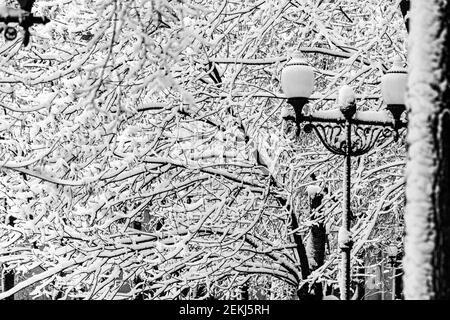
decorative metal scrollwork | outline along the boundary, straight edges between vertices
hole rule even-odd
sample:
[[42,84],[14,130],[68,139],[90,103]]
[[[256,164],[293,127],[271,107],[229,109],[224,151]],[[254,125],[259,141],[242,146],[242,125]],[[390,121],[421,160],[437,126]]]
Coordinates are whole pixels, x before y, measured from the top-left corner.
[[350,155],[353,156],[359,156],[364,154],[370,151],[376,144],[379,139],[385,139],[390,138],[394,136],[395,131],[390,128],[384,127],[370,127],[366,126],[364,127],[357,125],[352,125],[353,131],[355,135],[352,139],[352,147]]
[[331,152],[335,154],[342,155],[346,155],[347,145],[343,133],[346,126],[339,124],[318,124],[306,123],[303,128],[306,133],[314,131],[321,141],[326,148]]
[[[350,123],[351,136],[350,141],[351,147],[349,156],[360,156],[370,151],[376,144],[379,139],[384,139],[394,137],[395,139],[395,132],[392,128],[386,127],[378,127],[361,125]],[[348,142],[346,136],[346,124],[340,124],[306,123],[303,128],[306,133],[314,131],[326,148],[331,152],[338,155],[346,155]]]

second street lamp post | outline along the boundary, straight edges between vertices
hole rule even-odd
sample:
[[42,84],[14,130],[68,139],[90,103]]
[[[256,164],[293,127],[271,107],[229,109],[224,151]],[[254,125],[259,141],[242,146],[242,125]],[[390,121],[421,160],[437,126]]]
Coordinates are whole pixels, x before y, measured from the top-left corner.
[[390,244],[387,248],[387,253],[389,258],[389,262],[391,267],[392,275],[392,289],[391,287],[392,293],[392,300],[396,300],[396,275],[395,271],[397,254],[398,254],[398,249],[396,245],[394,244]]
[[289,103],[293,106],[295,113],[295,120],[297,128],[296,135],[300,133],[300,125],[304,123],[304,131],[308,133],[314,131],[324,146],[331,152],[345,157],[344,162],[343,192],[341,225],[338,235],[338,242],[341,253],[340,295],[342,300],[348,300],[350,289],[350,255],[353,243],[350,231],[351,204],[350,197],[351,173],[351,157],[360,156],[370,151],[375,145],[378,140],[392,137],[397,141],[399,134],[399,130],[407,127],[407,122],[401,120],[401,116],[405,110],[404,99],[407,75],[406,70],[402,67],[401,60],[396,59],[393,66],[383,77],[381,83],[381,88],[383,99],[387,105],[387,111],[357,111],[355,94],[352,88],[346,85],[340,89],[337,101],[339,109],[314,112],[310,114],[304,114],[303,108],[311,96],[314,86],[314,69],[308,65],[301,53],[297,53],[289,63],[284,68],[281,75],[281,85]]

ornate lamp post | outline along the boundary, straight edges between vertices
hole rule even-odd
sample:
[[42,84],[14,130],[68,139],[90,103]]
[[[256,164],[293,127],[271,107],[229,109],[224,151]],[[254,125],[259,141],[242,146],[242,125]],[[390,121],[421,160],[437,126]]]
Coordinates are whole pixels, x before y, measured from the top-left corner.
[[[406,71],[401,64],[401,60],[396,59],[393,66],[381,79],[381,84],[383,99],[387,105],[386,110],[378,111],[357,111],[355,94],[351,86],[345,85],[340,89],[337,101],[338,109],[323,111],[317,111],[310,114],[305,114],[302,109],[308,102],[314,87],[314,71],[300,52],[294,55],[292,59],[284,68],[281,75],[281,85],[289,103],[294,109],[297,128],[296,134],[299,135],[302,123],[304,123],[303,130],[308,133],[314,131],[326,149],[335,154],[345,156],[344,169],[342,209],[342,222],[338,237],[339,246],[341,250],[341,268],[340,291],[342,300],[349,300],[350,278],[350,254],[353,243],[350,231],[350,221],[351,213],[350,190],[351,177],[350,173],[352,156],[360,156],[370,151],[375,145],[378,140],[392,137],[397,140],[401,129],[407,127],[407,122],[401,120],[401,116],[405,110],[404,97],[407,76]],[[290,118],[286,114],[285,119]]]
[[389,258],[389,262],[391,267],[392,273],[392,300],[396,300],[396,280],[395,275],[396,277],[395,271],[396,257],[397,259],[398,250],[397,246],[394,244],[390,244],[386,249]]

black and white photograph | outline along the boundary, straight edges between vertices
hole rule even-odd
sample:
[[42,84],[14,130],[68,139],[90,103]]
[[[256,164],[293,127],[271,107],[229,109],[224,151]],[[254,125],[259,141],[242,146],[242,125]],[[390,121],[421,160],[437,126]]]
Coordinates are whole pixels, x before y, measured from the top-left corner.
[[[292,309],[326,300],[389,300],[398,305],[403,300],[450,300],[450,0],[0,0],[0,303],[15,300],[141,300],[140,304],[159,305],[179,319],[267,319],[288,305]],[[344,302],[320,302],[336,305]]]

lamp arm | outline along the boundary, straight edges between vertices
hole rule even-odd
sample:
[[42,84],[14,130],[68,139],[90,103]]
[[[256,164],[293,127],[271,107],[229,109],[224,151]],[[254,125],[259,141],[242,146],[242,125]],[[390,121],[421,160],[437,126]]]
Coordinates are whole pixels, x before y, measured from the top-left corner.
[[[351,119],[352,124],[363,125],[378,126],[383,127],[398,128],[398,129],[407,127],[407,122],[400,120],[400,116],[392,118],[388,116],[387,112],[379,111],[374,112],[372,111],[358,111]],[[302,122],[329,123],[344,124],[346,120],[342,114],[339,109],[333,109],[331,110],[321,111],[317,111],[307,115],[302,114]]]
[[35,16],[34,14],[24,11],[22,11],[17,13],[13,12],[12,14],[8,15],[0,15],[0,22],[7,23],[5,24],[12,23],[20,23],[25,19],[29,19],[29,21],[33,24],[46,24],[51,21],[45,16]]

